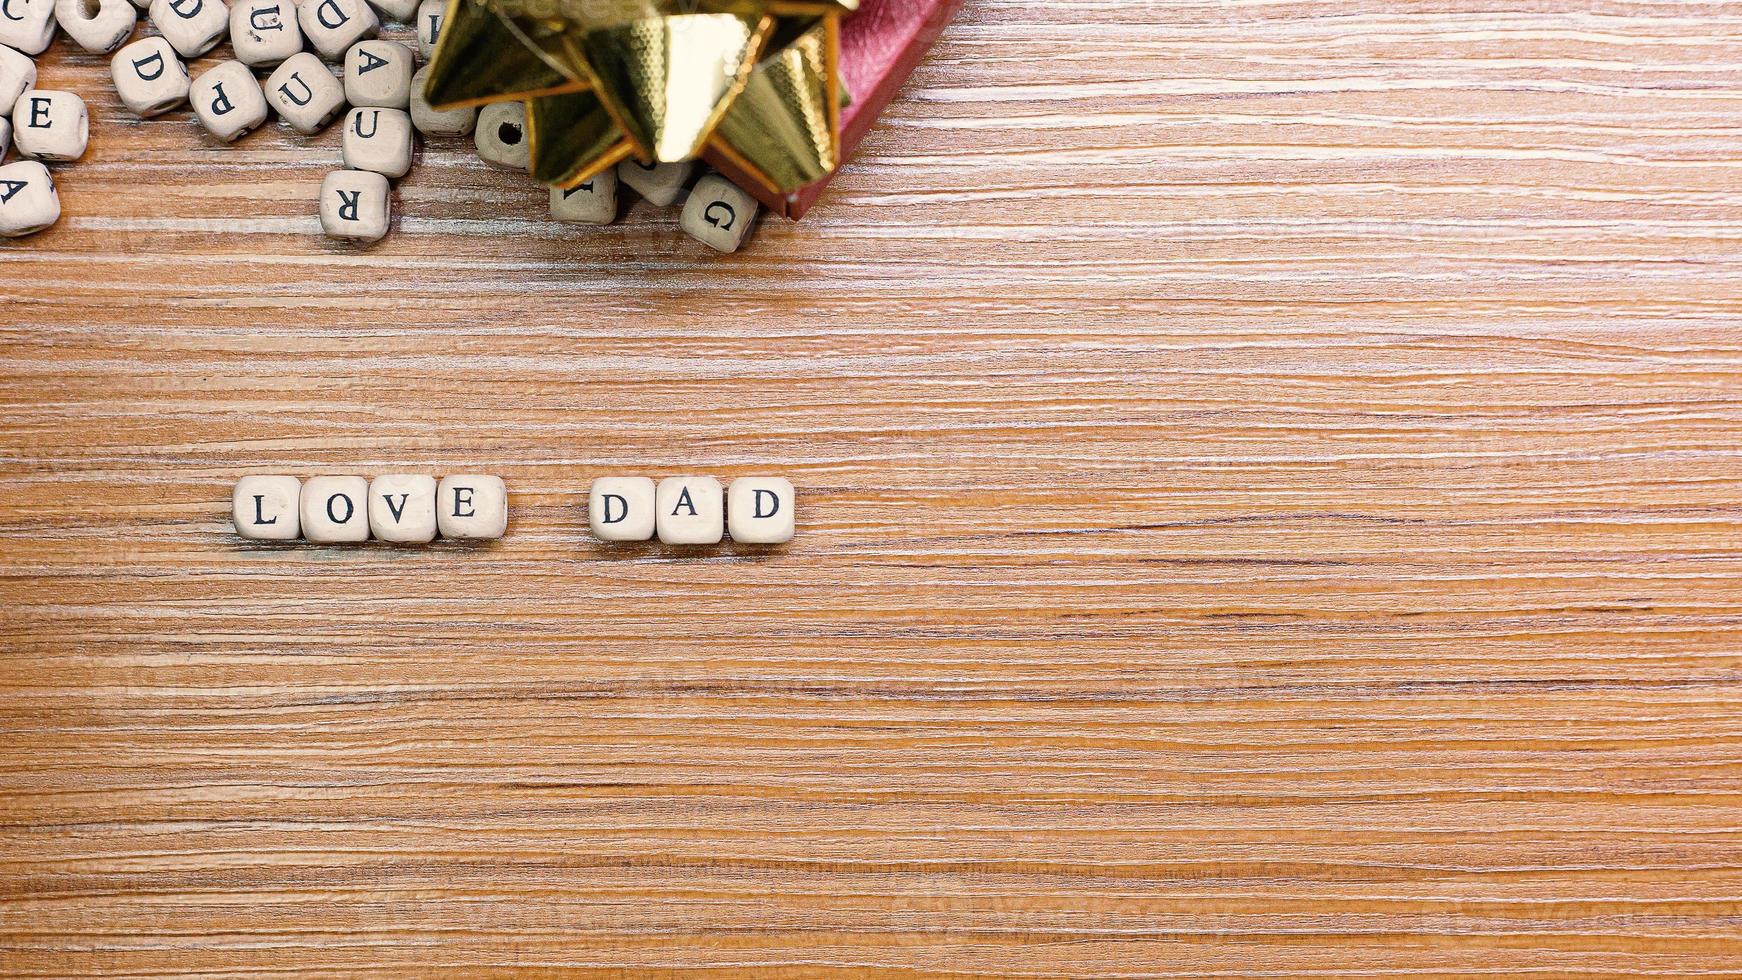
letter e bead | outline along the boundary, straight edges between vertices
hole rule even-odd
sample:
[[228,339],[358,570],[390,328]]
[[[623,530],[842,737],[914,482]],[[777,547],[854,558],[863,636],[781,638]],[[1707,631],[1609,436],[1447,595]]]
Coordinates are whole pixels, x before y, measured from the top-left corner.
[[663,543],[677,545],[695,545],[716,544],[722,540],[724,528],[723,495],[720,482],[712,477],[691,476],[667,478],[659,482],[656,492],[656,526],[659,539]]
[[111,73],[119,99],[129,110],[142,117],[159,115],[179,105],[187,99],[191,87],[187,69],[167,40],[156,36],[143,38],[120,49],[111,59]]
[[301,482],[292,476],[250,476],[238,480],[233,491],[232,512],[236,533],[244,539],[270,541],[294,540],[301,536],[300,511]]
[[783,544],[793,540],[795,527],[794,488],[788,480],[781,478],[739,478],[732,482],[728,491],[728,529],[733,540],[740,543],[764,545]]
[[84,154],[88,143],[89,120],[85,104],[79,96],[70,92],[33,89],[22,94],[12,111],[15,149],[23,156],[50,162],[64,162],[76,160]]
[[591,530],[598,539],[611,542],[644,541],[651,539],[655,532],[655,487],[652,480],[644,477],[607,477],[594,480],[589,491],[588,510]]
[[378,475],[370,484],[368,510],[370,529],[376,539],[392,543],[425,543],[433,540],[437,532],[436,506],[438,485],[431,476],[411,474]]
[[440,534],[443,538],[466,540],[497,539],[504,535],[507,523],[507,496],[504,483],[500,478],[476,475],[456,475],[442,478],[437,491],[437,517]]
[[213,137],[230,143],[261,125],[267,118],[268,108],[263,91],[250,69],[241,62],[232,60],[220,63],[194,80],[190,90],[190,100],[200,123]]
[[353,543],[369,540],[370,526],[367,512],[368,480],[358,476],[328,476],[311,478],[303,485],[300,497],[300,518],[303,536],[311,543]]

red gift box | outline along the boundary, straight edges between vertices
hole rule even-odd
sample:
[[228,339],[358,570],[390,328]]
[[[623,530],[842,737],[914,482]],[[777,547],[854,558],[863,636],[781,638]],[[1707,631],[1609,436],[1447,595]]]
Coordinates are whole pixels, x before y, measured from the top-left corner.
[[[841,161],[849,159],[884,108],[888,105],[961,5],[962,0],[862,0],[857,12],[845,18],[840,29],[839,69],[844,87],[853,100],[841,112]],[[802,216],[817,200],[838,171],[793,193],[780,195],[762,187],[721,154],[709,152],[706,162],[754,195],[773,212],[794,220]]]

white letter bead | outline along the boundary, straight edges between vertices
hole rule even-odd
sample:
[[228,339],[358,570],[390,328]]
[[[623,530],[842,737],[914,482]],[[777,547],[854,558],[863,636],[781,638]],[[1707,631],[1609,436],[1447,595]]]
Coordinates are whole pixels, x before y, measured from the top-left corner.
[[268,78],[265,88],[268,102],[284,121],[304,135],[314,135],[343,109],[343,85],[313,53],[301,52],[286,59]]
[[378,10],[384,18],[397,22],[409,22],[415,17],[419,4],[419,0],[369,0],[370,4]]
[[239,479],[233,491],[232,514],[236,533],[244,539],[272,541],[293,540],[301,536],[300,513],[301,482],[292,476],[251,476]]
[[671,477],[659,482],[656,492],[656,524],[659,540],[665,544],[684,545],[716,544],[722,540],[724,528],[723,495],[720,482],[712,477]]
[[630,158],[619,165],[618,172],[622,182],[634,190],[651,203],[660,207],[667,207],[675,202],[695,170],[696,164],[692,161],[644,165]]
[[591,531],[599,540],[615,542],[649,540],[655,533],[655,487],[652,479],[637,477],[608,477],[594,480],[589,491],[588,511]]
[[351,110],[344,126],[341,149],[345,165],[353,169],[371,171],[393,179],[403,177],[410,169],[413,152],[412,126],[409,115],[403,110],[370,106]]
[[369,242],[377,241],[386,235],[390,220],[388,178],[378,173],[356,170],[339,170],[327,175],[321,189],[320,218],[324,233],[331,238]]
[[410,49],[394,40],[372,39],[354,44],[346,53],[344,65],[344,82],[347,102],[354,107],[376,106],[404,109],[408,108],[414,67],[414,56]]
[[446,8],[446,0],[422,0],[417,9],[415,26],[420,55],[427,61],[433,53],[439,37]]
[[428,70],[426,66],[417,71],[411,79],[410,102],[410,115],[417,130],[429,135],[462,136],[472,132],[476,123],[477,111],[474,107],[463,107],[446,110],[434,110],[422,94]]
[[793,540],[795,527],[795,494],[792,484],[784,478],[738,478],[731,483],[727,496],[729,533],[735,542],[762,545],[783,544]]
[[43,53],[48,47],[55,29],[54,0],[6,0],[0,7],[0,44],[32,56]]
[[612,223],[617,217],[617,192],[618,180],[615,170],[609,169],[572,188],[566,189],[552,187],[549,192],[550,214],[558,221],[600,224]]
[[504,536],[507,522],[507,499],[505,486],[501,478],[473,475],[446,476],[440,483],[437,496],[437,517],[440,534],[446,539],[495,539]]
[[329,61],[340,61],[349,47],[361,40],[375,36],[379,28],[379,21],[373,9],[363,0],[303,0],[298,9],[299,23],[305,36],[323,58]]
[[685,233],[721,253],[735,252],[743,243],[758,214],[759,205],[752,196],[718,174],[709,174],[696,183],[682,211],[680,226]]
[[49,162],[64,162],[76,160],[84,154],[88,143],[89,119],[84,101],[71,92],[32,89],[23,94],[13,108],[14,144],[20,155]]
[[199,122],[211,135],[226,142],[234,141],[262,124],[269,114],[266,99],[258,81],[248,67],[239,61],[224,61],[204,73],[193,81],[190,91],[190,99]]
[[433,477],[424,475],[398,474],[378,476],[370,483],[368,510],[370,529],[376,539],[393,543],[424,543],[433,540],[437,532],[436,509],[437,484]]
[[303,535],[307,541],[315,543],[354,543],[368,540],[370,530],[367,512],[368,480],[358,476],[328,476],[311,478],[303,485],[300,496],[300,522]]
[[0,46],[0,116],[9,115],[12,107],[25,90],[35,87],[37,72],[34,60],[8,47]]
[[525,106],[520,102],[504,102],[487,105],[480,110],[474,140],[478,156],[489,164],[507,169],[525,170],[529,167],[530,155],[529,142],[526,137]]
[[150,20],[183,58],[194,58],[207,52],[226,36],[229,24],[229,10],[223,0],[152,0],[149,10]]
[[186,101],[191,84],[187,70],[168,41],[161,37],[147,37],[121,48],[111,59],[111,73],[119,99],[129,110],[143,117],[156,116]]
[[59,219],[62,209],[49,171],[39,162],[21,161],[0,167],[0,237],[21,237],[47,228]]
[[275,66],[302,50],[303,38],[293,0],[244,0],[230,10],[230,36],[236,59],[251,67]]
[[3,164],[10,148],[11,136],[11,125],[9,119],[0,116],[0,164]]
[[55,0],[55,16],[61,28],[85,51],[91,53],[109,53],[124,43],[134,30],[137,22],[137,11],[129,0]]

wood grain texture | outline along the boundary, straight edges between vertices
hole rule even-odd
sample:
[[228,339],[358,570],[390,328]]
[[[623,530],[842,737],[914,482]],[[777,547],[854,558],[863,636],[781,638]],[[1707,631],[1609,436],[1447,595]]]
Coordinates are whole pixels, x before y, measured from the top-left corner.
[[[14,976],[497,974],[560,969],[786,977],[837,972],[1159,976],[1742,975],[1742,5],[1732,3],[971,1],[855,162],[804,224],[763,226],[748,252],[715,259],[643,204],[609,230],[551,224],[540,191],[440,142],[396,191],[396,234],[365,252],[319,240],[313,198],[338,142],[263,131],[231,149],[205,143],[185,114],[140,124],[117,110],[100,60],[55,49],[42,82],[83,92],[95,111],[91,156],[60,173],[67,218],[0,256],[0,967]],[[398,470],[500,473],[512,488],[511,536],[495,547],[407,550],[245,546],[231,535],[226,500],[238,475]],[[788,475],[802,490],[800,538],[775,555],[603,548],[585,535],[584,488],[595,475]]]

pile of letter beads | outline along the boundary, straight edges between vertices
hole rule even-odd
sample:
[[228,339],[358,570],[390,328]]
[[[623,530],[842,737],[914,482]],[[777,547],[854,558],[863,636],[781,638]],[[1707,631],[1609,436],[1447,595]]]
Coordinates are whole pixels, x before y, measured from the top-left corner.
[[[40,231],[56,223],[62,214],[59,194],[47,164],[69,163],[83,156],[88,146],[89,120],[85,102],[75,93],[37,88],[38,74],[32,55],[46,49],[55,26],[53,0],[7,0],[0,8],[0,237],[19,237]],[[24,159],[8,164],[6,158],[14,149]],[[126,7],[133,10],[124,0],[108,0]]]
[[795,529],[795,495],[793,485],[784,478],[747,477],[734,480],[726,491],[717,479],[704,476],[680,476],[655,482],[645,477],[606,477],[593,481],[588,500],[589,523],[594,537],[611,542],[647,541],[656,535],[662,543],[673,545],[706,545],[719,543],[728,531],[734,543],[776,546],[793,540]]
[[[626,186],[657,207],[673,207],[687,190],[680,217],[681,230],[720,253],[733,253],[743,245],[758,215],[761,205],[750,195],[717,173],[710,172],[689,185],[698,168],[694,162],[647,165],[629,160],[570,189],[550,188],[549,193],[550,214],[558,221],[604,225],[617,220],[619,185]],[[481,140],[480,153],[485,151]]]
[[431,475],[391,474],[369,480],[359,476],[321,476],[303,482],[292,476],[253,476],[240,479],[233,490],[232,514],[237,534],[245,539],[263,541],[305,540],[312,543],[357,543],[373,539],[398,544],[428,543],[438,535],[446,539],[483,540],[502,538],[507,527],[507,492],[501,478],[477,475],[446,476],[438,482]]

